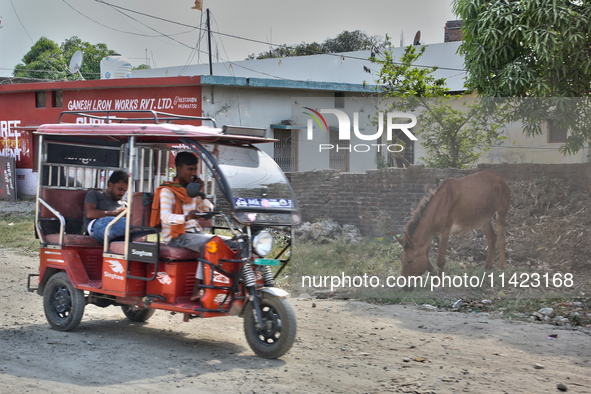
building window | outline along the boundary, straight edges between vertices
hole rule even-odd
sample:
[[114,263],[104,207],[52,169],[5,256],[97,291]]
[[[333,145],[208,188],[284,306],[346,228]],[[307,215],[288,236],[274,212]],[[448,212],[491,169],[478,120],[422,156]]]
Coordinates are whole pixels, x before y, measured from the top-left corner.
[[39,108],[45,108],[46,106],[46,92],[44,91],[40,91],[36,92],[36,107]]
[[344,92],[335,92],[335,108],[345,108],[345,99]]
[[63,106],[63,91],[59,90],[61,91],[52,91],[52,107],[57,108],[62,108]]
[[[399,158],[401,154],[410,164],[414,164],[414,141],[409,138],[402,130],[394,130],[394,135],[396,138],[392,141],[388,141],[388,144],[399,144],[404,146],[404,150],[398,154],[388,151],[388,167],[406,167],[407,165],[404,161]],[[412,129],[408,130],[412,133]],[[390,148],[393,150],[398,150],[396,149]]]
[[553,121],[548,121],[548,143],[562,143],[566,142],[567,136],[567,128],[557,126]]
[[351,147],[349,140],[339,140],[339,130],[330,130],[330,143],[333,147],[329,152],[329,168],[341,170],[345,171],[349,171],[349,155]]
[[278,140],[274,144],[274,159],[278,165],[279,165],[283,172],[293,172],[297,171],[297,130],[279,129],[274,129],[274,138]]

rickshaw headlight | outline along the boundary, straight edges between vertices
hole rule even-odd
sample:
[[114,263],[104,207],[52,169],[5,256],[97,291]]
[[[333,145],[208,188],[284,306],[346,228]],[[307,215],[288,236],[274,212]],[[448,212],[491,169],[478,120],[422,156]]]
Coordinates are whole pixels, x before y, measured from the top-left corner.
[[272,236],[270,232],[266,231],[262,231],[255,235],[253,242],[253,247],[257,255],[261,257],[266,257],[272,250],[274,241]]

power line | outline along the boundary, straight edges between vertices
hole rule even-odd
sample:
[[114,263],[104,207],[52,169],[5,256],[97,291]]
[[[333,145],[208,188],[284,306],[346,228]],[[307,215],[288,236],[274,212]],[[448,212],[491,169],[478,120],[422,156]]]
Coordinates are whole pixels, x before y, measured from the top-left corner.
[[24,25],[21,20],[16,10],[12,0],[10,0],[12,7],[21,25],[29,37],[32,43],[34,44],[34,42]]
[[[166,36],[165,34],[151,35],[146,34],[127,31],[122,30],[111,27],[100,22],[88,16],[77,9],[70,4],[65,0],[61,0],[68,6],[77,13],[89,20],[101,26],[111,30],[126,34],[141,36],[151,38],[163,37]],[[173,36],[177,35],[186,34],[197,29],[198,28],[194,27],[192,29],[184,32],[169,34],[169,36]]]
[[[103,0],[93,0],[95,1],[109,6],[155,19],[181,26],[190,27],[202,30],[206,29],[189,25],[179,22],[137,11],[111,4]],[[220,32],[213,32],[219,35],[251,42],[272,46],[280,47],[284,44],[275,44],[268,42],[248,38]],[[367,61],[369,59],[349,55],[345,55],[334,53],[316,51],[305,49],[303,51],[313,54],[320,54],[345,58]],[[413,64],[412,67],[423,68],[435,68],[443,70],[462,71],[466,70],[455,68],[441,67]],[[398,63],[394,62],[394,64],[402,64]]]
[[[56,71],[48,70],[27,69],[5,68],[0,68],[0,70],[5,71],[12,71],[12,72],[16,71],[25,73],[26,72],[30,72],[51,73],[62,73],[67,74],[67,71],[61,71],[57,69],[54,70]],[[91,75],[100,75],[100,73],[92,72],[82,72],[82,74]],[[17,78],[21,78],[19,77],[14,77]],[[52,66],[51,64],[48,65]]]
[[[127,17],[148,28],[149,29],[154,31],[173,41],[174,41],[188,48],[192,49],[194,48],[174,38],[169,35],[163,33],[151,27],[131,16],[125,13],[120,10],[115,10],[118,12]],[[103,3],[110,6],[113,6],[107,3]],[[104,2],[100,1],[98,2],[102,3]],[[114,7],[117,8],[122,8],[120,7]]]

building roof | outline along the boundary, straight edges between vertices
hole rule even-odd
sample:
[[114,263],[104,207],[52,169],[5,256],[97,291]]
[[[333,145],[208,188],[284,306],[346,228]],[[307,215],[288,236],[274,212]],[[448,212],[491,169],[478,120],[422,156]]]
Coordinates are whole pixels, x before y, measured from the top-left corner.
[[[209,64],[167,67],[145,70],[132,70],[132,77],[139,78],[184,76],[202,76],[201,81],[203,85],[232,85],[237,86],[285,88],[319,90],[356,91],[370,92],[375,90],[375,74],[379,71],[379,67],[369,61],[370,51],[359,51],[337,54],[323,54],[307,56],[213,63],[213,76],[209,75]],[[431,67],[435,66],[439,67],[434,74],[435,78],[446,78],[447,85],[451,91],[463,91],[466,73],[462,56],[457,51],[461,42],[448,42],[428,45],[422,57],[418,59],[417,65]],[[396,47],[393,54],[396,60],[404,53],[404,47]],[[371,74],[364,70],[371,69]]]

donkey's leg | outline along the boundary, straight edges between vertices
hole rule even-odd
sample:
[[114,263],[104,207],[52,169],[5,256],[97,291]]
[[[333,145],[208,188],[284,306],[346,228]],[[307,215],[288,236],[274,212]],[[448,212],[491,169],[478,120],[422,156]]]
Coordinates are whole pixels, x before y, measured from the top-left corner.
[[500,211],[497,215],[496,223],[498,239],[499,257],[499,269],[503,270],[506,268],[505,259],[505,247],[506,243],[505,230],[505,222],[507,211]]
[[494,231],[491,223],[489,220],[481,229],[486,238],[488,249],[487,257],[484,269],[492,269],[494,260],[495,250],[495,245],[497,240],[497,236]]
[[445,258],[447,246],[449,238],[450,231],[448,230],[441,233],[439,239],[439,243],[437,261],[437,265],[439,269],[439,276],[441,279],[443,275],[443,271],[445,263]]

